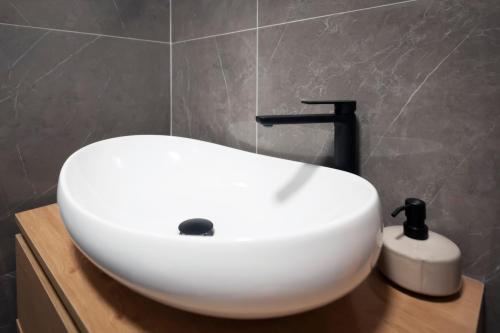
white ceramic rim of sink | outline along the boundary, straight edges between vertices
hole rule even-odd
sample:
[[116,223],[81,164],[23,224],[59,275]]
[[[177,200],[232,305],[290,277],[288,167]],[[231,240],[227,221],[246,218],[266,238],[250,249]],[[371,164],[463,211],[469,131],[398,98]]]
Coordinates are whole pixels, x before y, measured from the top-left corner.
[[[245,237],[207,237],[189,236],[181,237],[177,234],[159,233],[151,232],[119,225],[117,223],[111,222],[96,215],[84,207],[75,200],[65,180],[65,174],[69,168],[63,166],[59,179],[59,191],[64,191],[66,200],[71,201],[72,206],[78,209],[80,213],[98,222],[115,229],[132,233],[165,240],[200,243],[204,242],[217,243],[224,243],[266,241],[274,240],[291,239],[322,233],[332,228],[337,228],[347,224],[356,217],[361,216],[372,209],[374,205],[378,205],[378,195],[377,191],[373,185],[362,177],[341,170],[333,169],[337,172],[342,173],[366,187],[370,193],[368,200],[360,207],[348,213],[345,213],[329,222],[324,223],[312,226],[305,224],[300,228],[296,228],[292,230],[286,230],[282,233],[278,234],[274,233],[262,235]],[[215,145],[223,147],[224,149],[234,150],[246,154],[251,154],[268,159],[284,160],[279,158],[236,149],[229,147],[199,140],[181,137],[158,135],[130,135],[132,136],[116,137],[96,142],[86,146],[76,151],[66,160],[65,165],[69,164],[81,153],[107,141],[133,137],[166,137],[192,141],[203,144]],[[316,168],[330,168],[291,160],[287,160],[287,162],[299,165],[307,165]]]

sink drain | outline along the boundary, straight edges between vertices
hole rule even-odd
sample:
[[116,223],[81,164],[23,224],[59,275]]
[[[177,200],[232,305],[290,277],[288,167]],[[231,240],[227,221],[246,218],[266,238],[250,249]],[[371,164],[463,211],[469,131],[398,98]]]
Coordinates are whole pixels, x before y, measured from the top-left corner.
[[194,219],[189,219],[179,224],[178,228],[181,235],[187,235],[208,236],[212,236],[214,233],[213,223],[207,219],[199,218],[192,218]]

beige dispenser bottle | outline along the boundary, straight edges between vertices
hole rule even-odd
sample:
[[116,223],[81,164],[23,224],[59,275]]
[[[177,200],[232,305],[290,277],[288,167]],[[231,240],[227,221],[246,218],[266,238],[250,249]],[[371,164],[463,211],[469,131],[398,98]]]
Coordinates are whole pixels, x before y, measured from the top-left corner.
[[443,236],[428,230],[425,223],[426,213],[425,201],[414,198],[405,199],[405,205],[398,208],[392,213],[393,218],[404,209],[407,220],[403,226],[395,226],[385,227],[383,233],[383,245],[378,265],[380,270],[385,276],[398,285],[411,291],[430,296],[446,296],[454,294],[460,290],[462,282],[460,263],[461,253],[457,245],[447,238]]

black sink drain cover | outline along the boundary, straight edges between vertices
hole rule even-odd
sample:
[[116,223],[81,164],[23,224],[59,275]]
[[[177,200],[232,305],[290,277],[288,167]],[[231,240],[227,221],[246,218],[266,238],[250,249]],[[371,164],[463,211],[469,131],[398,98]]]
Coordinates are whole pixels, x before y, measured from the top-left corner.
[[211,236],[214,234],[213,223],[207,219],[199,218],[192,218],[194,219],[189,219],[179,224],[178,228],[181,235],[192,235],[207,236]]

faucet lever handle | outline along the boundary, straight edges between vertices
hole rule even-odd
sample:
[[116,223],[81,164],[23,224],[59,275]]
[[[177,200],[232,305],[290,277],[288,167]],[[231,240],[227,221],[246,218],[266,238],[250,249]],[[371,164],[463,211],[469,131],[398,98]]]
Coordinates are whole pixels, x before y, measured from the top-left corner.
[[333,104],[335,107],[335,113],[338,114],[354,114],[354,113],[356,109],[356,101],[352,100],[302,100],[301,103],[311,105],[324,105]]

